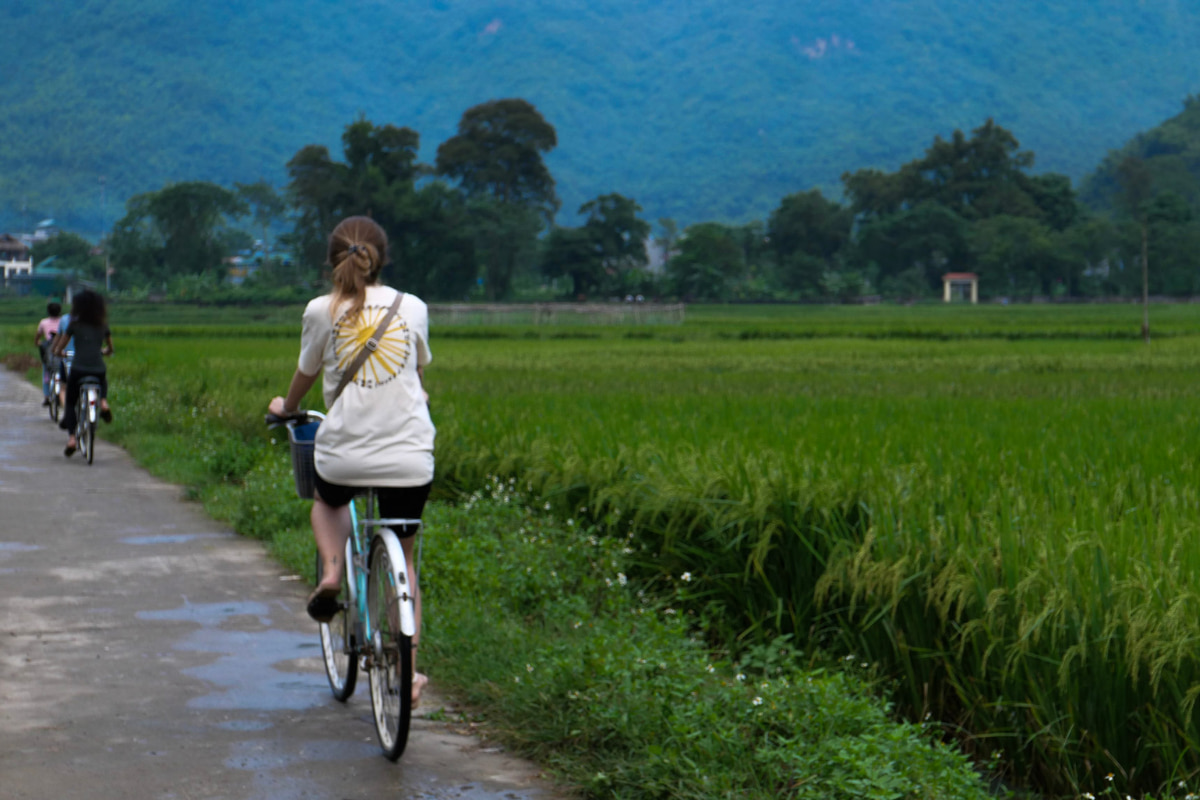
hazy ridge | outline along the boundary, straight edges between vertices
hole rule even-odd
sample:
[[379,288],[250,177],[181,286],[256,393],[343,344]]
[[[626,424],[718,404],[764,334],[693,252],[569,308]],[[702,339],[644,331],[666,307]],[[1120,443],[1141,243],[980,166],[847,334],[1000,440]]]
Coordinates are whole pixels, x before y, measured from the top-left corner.
[[[992,115],[1038,155],[1038,168],[1081,178],[1128,138],[1179,112],[1183,98],[1200,90],[1200,7],[1172,0],[1080,0],[943,3],[932,0],[757,2],[744,9],[711,0],[656,2],[485,2],[481,0],[340,3],[324,0],[283,2],[148,0],[67,0],[59,3],[7,0],[0,49],[6,108],[0,115],[0,229],[48,214],[73,227],[95,230],[115,219],[126,196],[178,179],[282,181],[285,160],[306,142],[336,143],[343,126],[357,114],[418,129],[426,159],[451,134],[463,109],[487,99],[521,95],[536,104],[559,131],[560,147],[549,159],[567,212],[602,192],[619,191],[638,198],[650,218],[741,220],[766,216],[784,194],[818,185],[836,191],[840,173],[866,166],[893,167],[918,155],[935,135],[973,127]],[[107,214],[101,214],[100,175],[107,177]]]

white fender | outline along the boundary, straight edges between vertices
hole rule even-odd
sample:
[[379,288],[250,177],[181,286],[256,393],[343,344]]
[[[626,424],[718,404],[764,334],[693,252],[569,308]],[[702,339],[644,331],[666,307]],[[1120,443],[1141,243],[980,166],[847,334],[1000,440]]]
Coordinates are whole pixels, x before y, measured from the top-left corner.
[[414,595],[407,571],[407,564],[398,538],[390,528],[382,528],[376,537],[386,546],[389,560],[393,566],[394,574],[399,600],[399,618],[401,630],[404,635],[411,637],[416,636],[415,609]]
[[350,538],[348,538],[345,546],[344,561],[349,592],[349,596],[348,600],[350,609],[354,611],[358,608],[357,603],[358,592],[357,581],[356,566],[353,559],[353,552]]

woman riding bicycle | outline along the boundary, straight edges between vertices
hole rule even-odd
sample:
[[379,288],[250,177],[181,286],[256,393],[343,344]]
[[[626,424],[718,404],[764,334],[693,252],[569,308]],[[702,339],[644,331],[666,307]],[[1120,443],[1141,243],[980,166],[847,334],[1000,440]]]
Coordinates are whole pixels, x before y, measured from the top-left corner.
[[111,334],[107,322],[107,309],[103,297],[94,291],[84,290],[75,296],[68,323],[59,330],[52,349],[54,355],[61,357],[69,342],[73,341],[75,353],[72,367],[67,377],[63,417],[59,426],[68,432],[68,440],[63,454],[69,458],[78,449],[75,431],[77,422],[76,405],[82,380],[87,377],[97,377],[100,387],[100,416],[106,422],[112,422],[112,414],[107,399],[108,387],[104,357],[113,353]]
[[[304,311],[300,358],[286,396],[271,399],[269,413],[284,417],[295,415],[304,396],[323,372],[324,397],[328,411],[315,436],[316,489],[310,518],[322,566],[322,579],[308,599],[308,614],[318,621],[328,621],[337,611],[346,542],[351,532],[350,502],[361,489],[376,488],[382,518],[420,519],[434,475],[433,449],[435,433],[423,387],[423,369],[430,361],[427,308],[422,300],[379,283],[380,272],[388,262],[388,244],[386,232],[370,218],[358,216],[342,220],[329,237],[328,265],[332,267],[333,292],[310,302]],[[338,397],[333,397],[345,371],[387,315],[399,295],[400,307],[372,353]],[[414,554],[414,531],[397,530],[414,588],[417,632],[412,641],[416,649],[421,623],[421,605]],[[414,671],[412,693],[415,704],[428,678]]]
[[51,377],[56,366],[51,352],[51,346],[59,328],[61,317],[61,305],[55,301],[47,304],[47,317],[42,319],[38,324],[34,345],[38,347],[43,366],[43,406],[50,406]]

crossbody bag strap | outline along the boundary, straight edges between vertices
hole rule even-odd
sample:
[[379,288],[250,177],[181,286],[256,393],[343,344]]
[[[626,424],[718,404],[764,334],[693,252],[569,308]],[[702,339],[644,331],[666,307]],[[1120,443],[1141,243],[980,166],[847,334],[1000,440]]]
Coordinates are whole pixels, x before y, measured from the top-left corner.
[[377,348],[388,327],[398,312],[405,293],[399,291],[396,298],[384,318],[344,372],[334,394],[333,399],[330,404],[330,409],[347,385],[351,382],[358,371],[369,357]]

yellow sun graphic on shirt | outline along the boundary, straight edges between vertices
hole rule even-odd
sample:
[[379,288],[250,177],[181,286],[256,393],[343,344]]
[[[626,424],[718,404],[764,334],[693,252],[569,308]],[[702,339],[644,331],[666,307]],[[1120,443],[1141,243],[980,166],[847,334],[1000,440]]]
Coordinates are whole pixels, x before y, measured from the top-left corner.
[[[406,365],[411,351],[411,337],[406,323],[397,314],[392,320],[384,334],[379,338],[377,346],[353,377],[353,382],[365,388],[371,388],[385,384],[397,377]],[[335,352],[339,371],[344,371],[366,344],[390,309],[389,307],[367,306],[351,320],[344,313],[335,324],[333,331]]]

